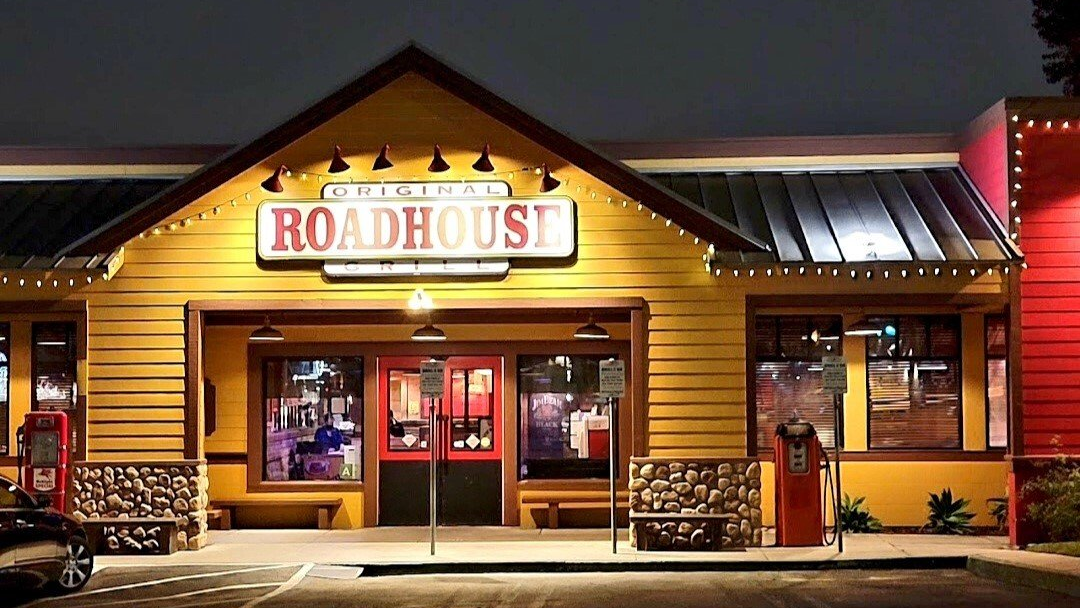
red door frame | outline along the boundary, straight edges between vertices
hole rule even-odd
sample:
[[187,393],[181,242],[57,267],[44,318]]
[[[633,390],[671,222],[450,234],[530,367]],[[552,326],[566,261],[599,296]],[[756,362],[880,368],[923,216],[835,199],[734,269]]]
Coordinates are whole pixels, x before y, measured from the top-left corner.
[[[493,355],[489,356],[451,356],[447,358],[444,385],[444,395],[452,395],[452,372],[456,369],[491,369],[493,373],[492,385],[493,399],[493,430],[494,438],[491,450],[477,451],[450,451],[450,426],[448,419],[450,404],[449,399],[441,399],[438,405],[438,422],[439,459],[451,461],[473,461],[502,460],[503,450],[503,356]],[[379,443],[378,450],[380,461],[427,461],[431,450],[400,452],[389,451],[389,374],[390,370],[413,369],[419,371],[421,363],[430,359],[425,356],[379,356],[377,365],[378,371],[378,402],[377,406]]]

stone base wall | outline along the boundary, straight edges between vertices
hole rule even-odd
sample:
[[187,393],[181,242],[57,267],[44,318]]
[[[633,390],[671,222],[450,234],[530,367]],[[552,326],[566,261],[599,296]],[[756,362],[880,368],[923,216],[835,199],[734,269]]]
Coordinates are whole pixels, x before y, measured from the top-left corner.
[[[650,548],[700,550],[729,549],[762,546],[761,467],[759,461],[743,458],[721,459],[680,458],[632,458],[630,466],[629,498],[631,513],[704,513],[737,515],[737,519],[725,524],[651,521],[642,527],[649,536],[647,543]],[[709,526],[721,525],[719,547],[707,540],[715,537]],[[631,544],[637,548],[635,527],[631,525]]]
[[[73,516],[81,520],[96,518],[138,518],[154,517],[183,519],[178,536],[178,549],[199,549],[205,545],[207,536],[208,479],[206,461],[185,460],[150,463],[142,462],[79,462],[75,464],[72,500]],[[131,542],[118,537],[111,539],[106,537],[105,542],[110,546]]]

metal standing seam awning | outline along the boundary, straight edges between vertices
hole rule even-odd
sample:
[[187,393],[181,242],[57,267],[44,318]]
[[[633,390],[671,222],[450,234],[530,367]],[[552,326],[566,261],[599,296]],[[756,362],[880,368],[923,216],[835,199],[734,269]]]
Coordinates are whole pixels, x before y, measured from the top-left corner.
[[107,270],[110,262],[116,258],[117,251],[106,251],[94,254],[70,256],[60,253],[76,241],[176,182],[177,178],[148,177],[144,178],[97,178],[0,180],[0,207],[4,212],[0,217],[0,271],[71,271],[78,272]]
[[722,265],[779,263],[887,265],[891,263],[941,263],[984,267],[1019,262],[1023,257],[991,210],[958,167],[925,169],[800,171],[653,173],[649,177],[772,246],[770,251],[750,252],[717,252],[716,261]]

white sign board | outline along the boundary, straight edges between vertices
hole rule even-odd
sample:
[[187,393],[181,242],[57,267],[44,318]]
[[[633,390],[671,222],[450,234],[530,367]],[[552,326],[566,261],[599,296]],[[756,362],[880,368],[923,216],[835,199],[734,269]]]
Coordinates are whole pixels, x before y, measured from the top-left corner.
[[832,394],[843,394],[847,392],[847,372],[846,359],[841,356],[824,356],[822,359],[822,385],[824,392]]
[[625,361],[619,360],[606,360],[600,362],[599,371],[599,396],[606,398],[622,398],[625,393],[625,386],[626,382],[625,373]]
[[52,468],[34,468],[32,484],[34,491],[43,492],[53,491],[56,487],[56,469]]
[[444,396],[445,368],[445,361],[432,361],[424,361],[421,365],[420,389],[423,396],[433,398],[441,398]]

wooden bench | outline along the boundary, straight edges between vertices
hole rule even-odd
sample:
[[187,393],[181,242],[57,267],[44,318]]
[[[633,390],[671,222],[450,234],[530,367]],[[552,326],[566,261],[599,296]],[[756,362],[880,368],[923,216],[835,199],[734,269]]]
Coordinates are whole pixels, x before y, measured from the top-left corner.
[[[530,496],[522,502],[521,507],[522,511],[547,510],[547,527],[556,530],[559,526],[559,511],[565,510],[610,509],[610,494],[604,493],[594,495],[559,496],[545,497]],[[621,491],[617,496],[617,509],[621,511],[628,510],[629,494]],[[527,520],[522,518],[523,526]]]
[[295,498],[243,498],[214,500],[207,511],[221,511],[217,518],[220,530],[228,530],[232,528],[236,509],[242,507],[309,507],[315,509],[317,513],[318,528],[325,530],[330,529],[333,516],[343,503],[343,498],[319,498],[297,497]]
[[[686,513],[648,512],[650,513],[631,512],[630,521],[634,529],[637,542],[637,549],[641,551],[649,550],[648,540],[650,535],[645,532],[645,527],[648,523],[685,522],[695,523],[712,522],[719,524],[739,521],[740,517],[736,514]],[[720,547],[722,533],[721,525],[713,526],[714,536],[711,543],[714,550]]]
[[[186,522],[186,518],[142,517],[118,518],[89,518],[83,521],[83,528],[86,532],[88,542],[94,554],[153,554],[168,555],[176,552],[178,547],[178,534],[181,523]],[[107,540],[111,533],[117,535],[119,543],[117,547],[107,547]],[[145,533],[141,536],[134,535],[134,531],[141,527]],[[128,530],[123,537],[118,533],[123,529]],[[116,532],[110,533],[106,531],[111,528],[115,528]],[[152,540],[155,544],[147,545]]]

